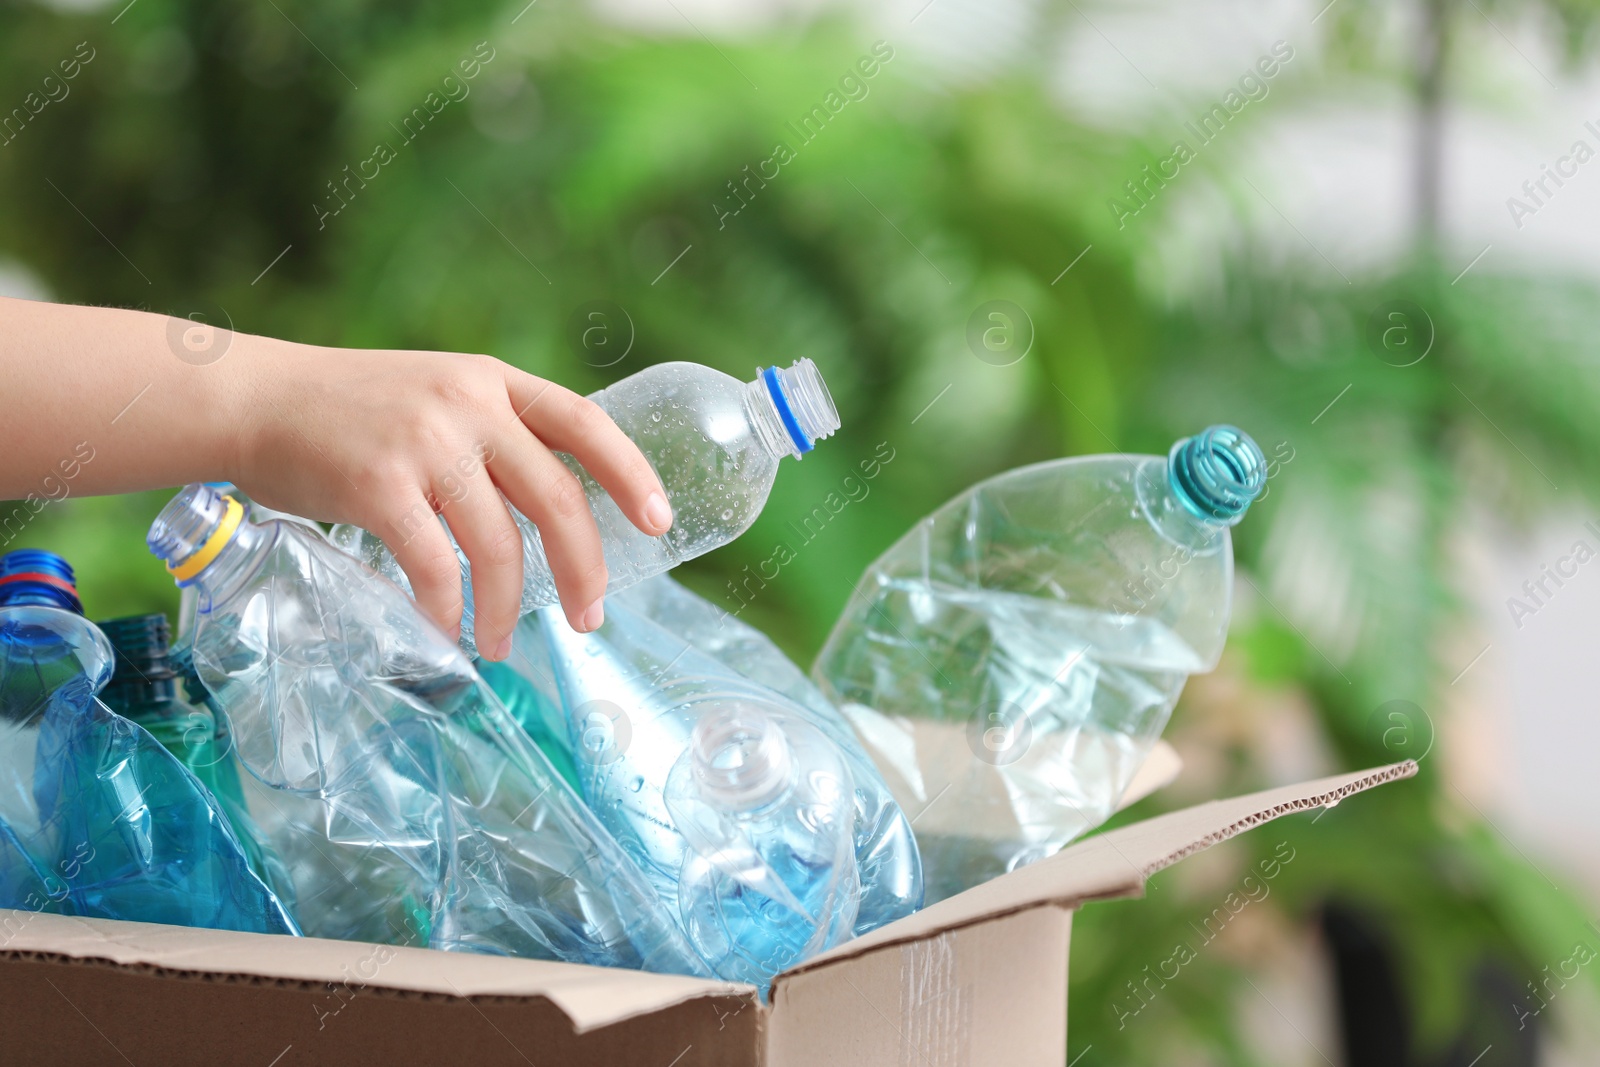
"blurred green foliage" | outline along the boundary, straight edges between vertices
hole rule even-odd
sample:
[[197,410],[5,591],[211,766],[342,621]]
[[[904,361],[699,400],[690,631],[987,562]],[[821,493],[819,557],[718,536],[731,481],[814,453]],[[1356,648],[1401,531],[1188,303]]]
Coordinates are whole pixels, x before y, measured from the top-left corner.
[[[1449,649],[1464,613],[1453,592],[1449,538],[1471,506],[1522,516],[1563,489],[1592,496],[1600,483],[1600,382],[1579,361],[1600,320],[1594,291],[1576,280],[1494,276],[1486,265],[1453,286],[1427,263],[1349,285],[1250,247],[1211,269],[1205,298],[1170,300],[1143,273],[1162,220],[1144,215],[1120,230],[1105,204],[1129,176],[1169,151],[1167,136],[1080,126],[1047,101],[1040,58],[987,83],[943,86],[898,50],[809,142],[792,127],[873,52],[874,39],[845,20],[790,26],[744,42],[644,37],[604,25],[574,5],[142,2],[79,14],[0,6],[0,108],[19,104],[83,40],[95,51],[69,89],[0,149],[0,251],[35,270],[58,299],[142,307],[316,344],[487,352],[587,392],[660,360],[694,359],[749,378],[757,366],[809,355],[822,367],[841,409],[842,432],[783,474],[767,512],[739,542],[685,568],[691,585],[720,603],[880,446],[894,450],[879,476],[755,596],[745,615],[807,663],[866,565],[916,520],[967,484],[1010,467],[1072,452],[1164,452],[1174,438],[1219,420],[1245,426],[1283,464],[1236,538],[1246,600],[1225,666],[1246,689],[1299,693],[1334,764],[1353,769],[1424,754],[1423,738],[1388,734],[1380,705],[1411,700],[1429,737],[1447,709],[1440,694],[1463,664]],[[1225,849],[1236,878],[1286,840],[1296,851],[1260,908],[1303,925],[1331,893],[1381,914],[1398,943],[1425,1048],[1471,1029],[1469,974],[1490,958],[1531,979],[1590,935],[1583,914],[1443,780],[1433,759],[1418,778]],[[1071,1046],[1104,1063],[1258,1062],[1238,1022],[1251,968],[1236,954],[1204,950],[1141,1016],[1121,1027],[1114,1006],[1227,892],[1193,893],[1177,872],[1157,877],[1147,900],[1091,907],[1077,921]],[[49,545],[74,559],[91,616],[175,607],[175,593],[141,539],[164,494],[50,503],[13,544]],[[967,322],[981,303],[999,298],[1027,309],[1034,337],[1026,356],[1006,367],[974,357]],[[1373,318],[1400,297],[1426,308],[1435,335],[1426,359],[1402,368],[1371,340]],[[1223,732],[1209,789],[1228,794],[1274,784],[1278,772],[1257,744]],[[617,305],[603,349],[579,343],[573,315],[593,300]],[[1229,184],[1230,146],[1221,143],[1180,180]],[[1227,713],[1215,702],[1188,700],[1174,721],[1180,735]],[[473,55],[491,55],[457,93],[445,80]],[[1125,819],[1197,798],[1153,797]],[[746,185],[783,143],[794,157]]]

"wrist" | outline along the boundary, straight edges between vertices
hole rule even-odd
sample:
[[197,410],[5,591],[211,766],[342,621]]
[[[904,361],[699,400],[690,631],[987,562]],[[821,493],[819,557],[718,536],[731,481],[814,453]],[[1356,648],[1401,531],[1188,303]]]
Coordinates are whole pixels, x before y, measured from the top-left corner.
[[301,376],[300,364],[313,357],[314,347],[262,336],[236,334],[229,355],[215,366],[220,372],[215,382],[211,410],[214,420],[212,438],[221,469],[220,477],[241,485],[256,466],[275,427],[282,424],[286,416],[284,389]]

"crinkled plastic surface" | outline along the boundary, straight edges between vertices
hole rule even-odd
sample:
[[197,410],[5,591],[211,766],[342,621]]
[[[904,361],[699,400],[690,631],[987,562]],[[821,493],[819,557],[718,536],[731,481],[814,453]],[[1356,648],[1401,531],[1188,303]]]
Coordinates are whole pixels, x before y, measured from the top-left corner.
[[1214,667],[1226,636],[1233,564],[1228,530],[1199,521],[1174,501],[1159,457],[1105,456],[1055,461],[1013,471],[973,487],[931,514],[868,568],[813,667],[815,681],[851,720],[905,809],[914,812],[931,902],[1053,853],[1107,817],[1163,729],[1188,675]]
[[247,525],[206,573],[211,595],[203,600],[192,640],[197,670],[227,719],[242,764],[250,810],[294,881],[298,917],[307,934],[695,974],[706,972],[647,885],[606,832],[535,748],[458,648],[424,619],[404,593],[328,543],[290,523]]
[[[554,607],[538,613],[542,634],[521,631],[518,644],[539,647],[548,661],[569,720],[569,740],[586,800],[647,876],[715,975],[765,986],[774,973],[852,936],[864,892],[857,860],[858,803],[849,760],[838,744],[813,723],[810,710],[738,673],[632,610],[631,604],[614,597],[604,626],[595,634],[577,635]],[[775,723],[793,756],[783,798],[736,817],[699,798],[688,765],[693,735],[707,720],[720,715]],[[917,882],[914,851],[906,858],[912,869],[885,876],[886,884]],[[726,757],[740,759],[736,744]]]
[[0,607],[0,905],[75,915],[267,933],[298,933],[295,924],[276,897],[252,870],[224,812],[203,785],[142,727],[116,714],[94,697],[111,671],[111,649],[94,625],[70,612],[47,606]]
[[[805,719],[777,711],[767,711],[761,729],[781,731],[792,767],[787,788],[775,799],[744,810],[730,810],[707,789],[690,754],[683,754],[670,770],[663,791],[664,806],[689,848],[682,856],[676,888],[677,905],[692,944],[719,977],[752,983],[766,995],[773,975],[850,938],[861,898],[860,872],[854,856],[852,784],[848,765],[836,745]],[[726,713],[729,723],[744,725],[751,722],[751,706],[733,700]],[[736,749],[750,741],[741,737],[728,747]],[[722,750],[718,760],[741,758]]]
[[663,574],[624,591],[607,603],[622,604],[748,679],[779,692],[805,709],[811,721],[839,747],[850,766],[857,812],[855,848],[863,895],[853,931],[858,936],[919,910],[924,896],[922,864],[909,820],[848,722],[804,673],[766,635]]

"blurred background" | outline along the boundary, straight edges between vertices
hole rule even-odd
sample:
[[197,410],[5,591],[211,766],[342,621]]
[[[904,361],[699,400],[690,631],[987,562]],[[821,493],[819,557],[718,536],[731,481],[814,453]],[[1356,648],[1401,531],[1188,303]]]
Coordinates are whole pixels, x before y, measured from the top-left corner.
[[[863,568],[916,520],[972,481],[1045,457],[1113,451],[1154,452],[1214,421],[1246,427],[1274,460],[1268,494],[1235,532],[1239,566],[1230,650],[1216,674],[1192,681],[1167,733],[1187,763],[1180,782],[1120,818],[1409,757],[1421,775],[1321,814],[1284,819],[1157,876],[1145,900],[1092,905],[1075,922],[1069,1062],[1098,1064],[1558,1065],[1600,1063],[1600,725],[1595,721],[1600,605],[1600,301],[1600,45],[1592,0],[1190,1],[557,0],[384,4],[334,0],[0,2],[0,293],[141,308],[316,344],[486,352],[587,392],[662,360],[700,360],[748,379],[759,365],[814,358],[838,399],[844,430],[783,474],[767,512],[743,539],[685,568],[690,585],[762,627],[807,665]],[[82,500],[65,481],[0,508],[2,547],[50,546],[75,561],[91,618],[176,606],[176,592],[141,540],[166,493]],[[753,598],[732,593],[820,504],[849,500]],[[1213,938],[1205,924],[1257,863],[1291,854],[1275,879]],[[1179,943],[1203,946],[1173,981],[1147,982]],[[846,486],[861,460],[887,455],[876,479]]]

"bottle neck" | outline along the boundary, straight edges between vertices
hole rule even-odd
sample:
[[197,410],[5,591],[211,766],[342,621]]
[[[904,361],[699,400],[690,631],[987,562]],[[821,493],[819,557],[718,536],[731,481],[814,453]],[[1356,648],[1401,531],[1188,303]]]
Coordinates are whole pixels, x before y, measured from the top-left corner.
[[746,414],[756,436],[774,457],[801,456],[814,448],[816,442],[831,435],[840,425],[838,413],[826,385],[814,363],[808,359],[802,359],[787,368],[769,367],[760,371],[756,380],[747,385],[745,397]]
[[1218,425],[1174,444],[1165,462],[1151,457],[1137,471],[1139,502],[1148,521],[1168,541],[1194,551],[1205,551],[1222,544],[1224,531],[1238,522],[1266,485],[1266,459],[1250,436],[1233,427]]
[[771,805],[788,793],[793,784],[794,767],[789,742],[779,722],[752,705],[735,704],[705,712],[695,726],[689,743],[692,770],[703,798],[715,808],[734,815],[749,812]]
[[153,553],[166,562],[169,571],[180,586],[198,591],[196,609],[201,614],[210,612],[215,604],[225,600],[255,571],[280,532],[277,523],[261,527],[245,517],[243,506],[208,485],[197,482],[186,487],[164,507],[151,526],[146,542]]
[[176,675],[170,659],[170,627],[165,614],[150,614],[106,620],[98,624],[116,652],[116,663],[112,677],[101,695],[105,702],[129,717],[141,721],[172,716],[178,713]]
[[783,423],[766,383],[759,379],[746,385],[744,405],[746,417],[752,429],[754,437],[763,447],[767,453],[776,459],[792,456],[798,458],[801,454]]
[[51,607],[82,614],[83,609],[77,593],[73,569],[63,558],[49,551],[36,549],[18,549],[0,556],[0,606],[27,605]]
[[200,615],[209,613],[214,605],[227,599],[259,566],[261,561],[274,542],[278,532],[275,528],[260,526],[246,520],[238,529],[214,559],[195,579],[193,584],[198,593],[196,610]]

